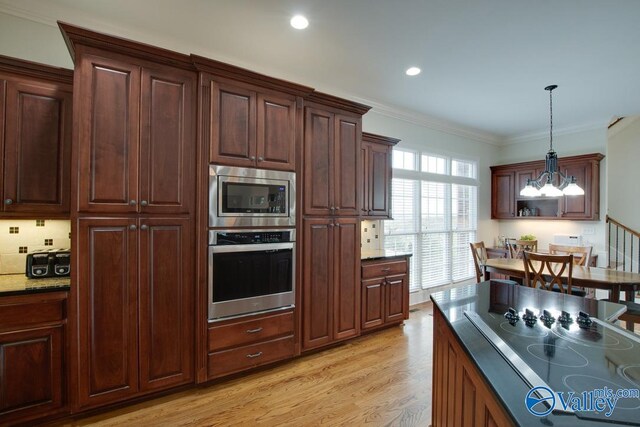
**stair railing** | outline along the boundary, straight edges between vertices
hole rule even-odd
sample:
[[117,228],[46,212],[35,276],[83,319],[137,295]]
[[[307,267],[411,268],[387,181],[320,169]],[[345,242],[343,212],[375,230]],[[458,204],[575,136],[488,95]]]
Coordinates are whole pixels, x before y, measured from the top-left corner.
[[607,263],[608,267],[619,271],[640,272],[640,232],[633,230],[607,215],[606,220],[608,227],[608,252]]

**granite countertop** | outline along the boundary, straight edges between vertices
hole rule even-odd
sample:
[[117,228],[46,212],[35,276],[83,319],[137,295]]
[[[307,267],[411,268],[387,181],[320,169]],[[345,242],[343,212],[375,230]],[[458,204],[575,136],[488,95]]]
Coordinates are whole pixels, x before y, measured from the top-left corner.
[[412,253],[404,251],[398,251],[382,249],[376,250],[361,250],[361,260],[371,260],[387,258],[400,258],[405,257],[412,256]]
[[0,296],[8,295],[58,291],[70,290],[70,277],[55,277],[35,279],[28,278],[23,274],[7,274],[5,275],[0,275]]
[[[613,425],[603,419],[584,418],[571,414],[557,414],[555,411],[544,418],[539,418],[530,414],[526,408],[524,398],[531,388],[516,371],[465,315],[465,311],[486,315],[503,320],[502,314],[511,306],[516,308],[529,307],[553,307],[575,313],[579,310],[587,311],[595,318],[605,321],[616,318],[625,309],[618,304],[523,287],[515,287],[505,284],[484,282],[477,285],[463,286],[431,295],[436,309],[442,313],[454,333],[459,339],[464,350],[474,362],[493,390],[498,400],[518,425],[553,425],[557,427],[581,425],[585,426],[596,426]],[[612,350],[594,348],[589,373],[613,363],[606,356],[613,352],[616,358],[620,358],[623,352]],[[553,376],[560,376],[563,368],[555,366]],[[605,356],[600,360],[597,356],[598,352],[604,352]],[[637,362],[636,356],[632,354],[625,356],[633,358]],[[552,338],[556,336],[553,332],[549,334]],[[527,327],[519,324],[522,329]]]

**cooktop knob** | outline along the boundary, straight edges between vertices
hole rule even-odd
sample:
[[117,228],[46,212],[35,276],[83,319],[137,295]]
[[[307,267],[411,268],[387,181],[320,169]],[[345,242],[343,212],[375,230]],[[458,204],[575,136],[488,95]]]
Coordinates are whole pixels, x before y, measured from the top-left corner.
[[590,318],[589,314],[585,312],[581,311],[580,310],[577,320],[577,322],[581,328],[588,328],[593,322]]
[[566,311],[562,311],[560,317],[559,315],[558,321],[563,324],[568,324],[573,322],[573,320],[570,315],[571,314]]
[[541,317],[539,318],[542,320],[544,324],[548,326],[553,324],[555,321],[555,319],[548,310],[543,310],[543,313]]
[[504,315],[505,318],[508,319],[509,323],[514,324],[519,320],[519,316],[516,310],[515,309],[510,307],[506,313]]
[[522,318],[527,326],[531,326],[531,327],[535,325],[537,320],[537,316],[529,309],[525,309],[525,313]]

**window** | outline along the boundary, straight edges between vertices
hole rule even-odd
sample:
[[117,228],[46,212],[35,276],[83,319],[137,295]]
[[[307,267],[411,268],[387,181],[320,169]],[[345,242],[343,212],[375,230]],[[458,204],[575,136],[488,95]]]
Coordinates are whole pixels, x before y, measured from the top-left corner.
[[[468,243],[476,241],[477,223],[477,164],[473,161],[446,157],[429,153],[417,153],[394,149],[394,177],[392,181],[392,209],[394,220],[385,222],[384,239],[385,248],[412,252],[410,278],[410,287],[412,291],[469,279],[475,274]],[[414,164],[419,159],[419,165]]]

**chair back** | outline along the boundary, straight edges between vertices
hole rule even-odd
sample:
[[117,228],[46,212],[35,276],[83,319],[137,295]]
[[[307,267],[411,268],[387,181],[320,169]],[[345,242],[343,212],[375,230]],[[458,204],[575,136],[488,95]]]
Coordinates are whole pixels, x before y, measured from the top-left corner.
[[515,240],[516,243],[508,242],[509,251],[511,258],[517,259],[518,258],[522,258],[522,253],[525,251],[533,252],[537,252],[537,248],[538,240]]
[[589,265],[589,260],[590,262],[593,246],[573,246],[565,245],[549,244],[549,253],[553,255],[574,255],[574,265],[585,266]]
[[574,266],[573,255],[552,255],[540,254],[524,251],[523,256],[525,275],[524,281],[526,286],[548,290],[553,290],[556,286],[560,292],[564,293],[571,294],[572,278],[573,264]]
[[482,271],[481,266],[487,259],[487,255],[485,246],[483,241],[475,243],[470,243],[470,246],[474,263],[476,275],[477,283],[480,283],[482,280]]

